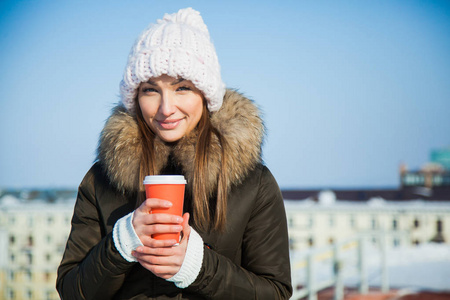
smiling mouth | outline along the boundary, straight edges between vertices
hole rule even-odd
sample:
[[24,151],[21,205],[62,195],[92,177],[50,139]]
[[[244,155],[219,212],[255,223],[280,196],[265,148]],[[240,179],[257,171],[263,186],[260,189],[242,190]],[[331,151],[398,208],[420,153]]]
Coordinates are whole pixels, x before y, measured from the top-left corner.
[[182,119],[177,119],[179,120],[171,120],[161,121],[157,121],[158,125],[163,129],[168,130],[173,129],[177,127],[181,120]]

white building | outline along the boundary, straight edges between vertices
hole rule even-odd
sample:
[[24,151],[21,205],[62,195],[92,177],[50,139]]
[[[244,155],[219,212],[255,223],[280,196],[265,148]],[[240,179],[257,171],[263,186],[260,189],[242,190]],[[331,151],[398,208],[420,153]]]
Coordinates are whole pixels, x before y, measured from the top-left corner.
[[56,282],[56,271],[61,259],[69,232],[71,218],[73,213],[74,199],[68,200],[59,200],[52,202],[41,200],[26,201],[7,195],[0,199],[0,299],[59,299],[55,286]]
[[[402,244],[420,244],[432,241],[440,241],[450,244],[450,201],[443,201],[435,202],[416,200],[418,201],[386,201],[379,198],[367,201],[337,201],[333,191],[324,191],[320,193],[318,202],[309,199],[296,201],[290,200],[285,202],[289,227],[290,245],[292,250],[304,250],[310,247],[320,247],[352,238],[361,233],[385,232],[388,244],[395,246]],[[374,234],[372,242],[377,243],[377,238]]]

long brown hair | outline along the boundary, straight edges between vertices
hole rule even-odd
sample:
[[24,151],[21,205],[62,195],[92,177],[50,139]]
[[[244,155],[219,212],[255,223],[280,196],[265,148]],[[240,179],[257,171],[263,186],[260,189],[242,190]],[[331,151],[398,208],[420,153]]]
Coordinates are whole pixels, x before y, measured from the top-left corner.
[[[192,180],[192,197],[193,219],[196,226],[199,230],[206,231],[213,229],[220,231],[224,230],[226,222],[227,207],[228,177],[226,172],[227,168],[226,152],[227,146],[226,142],[221,133],[212,125],[208,109],[204,98],[202,115],[197,126],[198,133],[198,137],[195,150],[194,167],[194,177]],[[147,175],[157,175],[158,170],[156,170],[154,141],[155,135],[145,121],[142,114],[137,97],[135,98],[136,116],[137,122],[141,137],[143,150],[142,161],[140,168],[140,182],[142,182]],[[221,165],[219,174],[217,180],[217,188],[214,195],[208,194],[206,181],[208,177],[209,163],[209,147],[213,138],[217,138],[221,149]],[[139,200],[140,204],[144,199],[143,194]]]

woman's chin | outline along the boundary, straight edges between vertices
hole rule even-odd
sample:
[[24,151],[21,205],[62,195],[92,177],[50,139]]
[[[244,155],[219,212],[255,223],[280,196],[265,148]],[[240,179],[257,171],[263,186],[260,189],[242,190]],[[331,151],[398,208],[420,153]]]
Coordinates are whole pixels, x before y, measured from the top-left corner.
[[184,134],[173,132],[169,133],[165,132],[161,133],[158,133],[157,136],[163,141],[169,143],[171,143],[179,141],[184,135]]

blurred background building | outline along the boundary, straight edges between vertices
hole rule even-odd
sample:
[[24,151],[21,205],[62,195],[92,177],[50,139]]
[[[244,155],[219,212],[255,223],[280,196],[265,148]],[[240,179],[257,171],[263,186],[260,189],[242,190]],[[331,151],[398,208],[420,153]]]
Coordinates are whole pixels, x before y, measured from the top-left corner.
[[56,270],[61,260],[70,228],[70,222],[73,212],[74,200],[73,191],[35,191],[31,192],[25,191],[3,191],[3,195],[0,199],[0,299],[60,299],[55,289],[56,275]]
[[334,191],[323,191],[319,193],[318,202],[310,199],[285,202],[290,232],[290,243],[291,249],[296,250],[306,249],[312,247],[321,247],[344,241],[361,233],[373,235],[370,239],[373,244],[378,244],[382,233],[389,233],[387,242],[390,247],[416,245],[432,242],[450,244],[450,201],[443,201],[433,202],[421,200],[403,201],[387,201],[381,198],[373,198],[367,201],[349,201],[337,200]]
[[426,163],[420,170],[414,170],[412,171],[408,170],[406,166],[402,165],[400,169],[401,189],[404,198],[422,197],[426,199],[441,200],[449,200],[450,190],[450,148],[445,148],[441,149],[435,149],[430,152],[430,162]]
[[[317,295],[330,289],[335,290],[328,299],[344,299],[344,285],[363,295],[369,292],[369,286],[383,293],[381,297],[401,297],[397,295],[385,293],[392,289],[414,289],[416,299],[446,299],[450,297],[449,272],[445,272],[450,266],[450,148],[431,150],[430,161],[417,170],[409,170],[404,164],[399,167],[399,189],[326,189],[304,190],[283,190],[288,221],[293,271],[294,295],[293,300],[307,297],[317,299]],[[424,298],[423,291],[432,291],[438,294]],[[365,261],[371,261],[371,266],[367,268]],[[400,264],[408,264],[409,270]],[[416,254],[411,255],[415,248]]]

